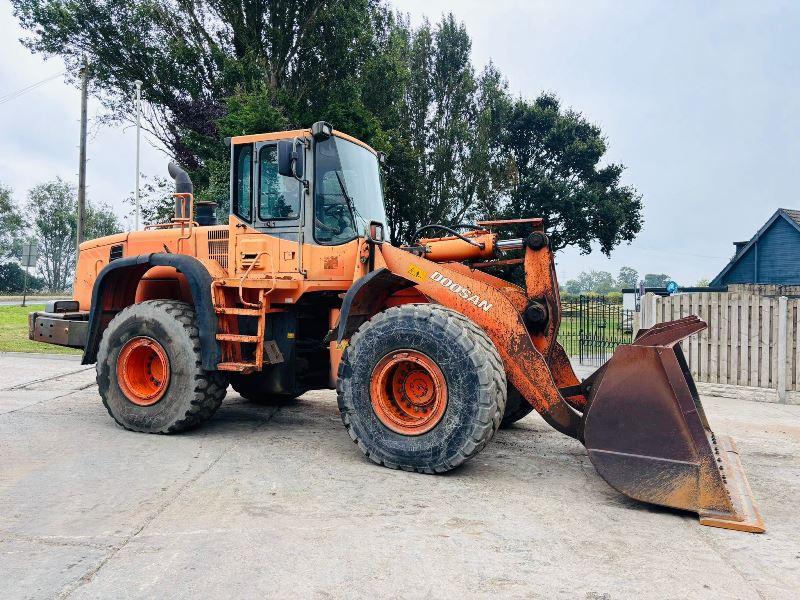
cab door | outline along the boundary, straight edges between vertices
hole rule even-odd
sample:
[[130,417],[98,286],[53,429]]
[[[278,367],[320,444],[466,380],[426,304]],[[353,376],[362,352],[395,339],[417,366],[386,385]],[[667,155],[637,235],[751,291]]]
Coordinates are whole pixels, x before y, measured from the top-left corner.
[[255,193],[256,229],[268,235],[277,238],[277,246],[274,258],[276,271],[283,273],[298,273],[300,255],[298,244],[301,222],[303,217],[302,204],[304,199],[300,182],[293,177],[280,175],[278,171],[278,156],[277,141],[267,141],[256,144],[258,183]]
[[258,270],[263,271],[268,262],[263,260],[265,247],[263,236],[255,230],[256,218],[253,201],[254,190],[257,180],[257,157],[253,144],[241,144],[233,147],[233,167],[231,205],[231,214],[229,225],[232,239],[230,245],[231,254],[229,264],[233,265],[232,271],[237,275],[242,275],[252,266],[251,273]]
[[297,241],[301,217],[301,186],[294,178],[281,176],[277,168],[277,143],[272,141],[235,146],[233,153],[232,200],[231,233],[235,238],[235,242],[231,244],[232,258],[236,273],[241,275],[250,269],[251,277],[269,276],[273,273],[297,272],[299,264]]

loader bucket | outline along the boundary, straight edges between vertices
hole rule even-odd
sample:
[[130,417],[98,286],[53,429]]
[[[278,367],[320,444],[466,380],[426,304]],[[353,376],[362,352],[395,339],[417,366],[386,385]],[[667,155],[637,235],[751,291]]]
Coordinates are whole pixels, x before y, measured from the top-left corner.
[[706,324],[695,316],[643,329],[632,344],[619,347],[608,362],[583,384],[588,396],[588,405],[583,422],[583,437],[590,459],[601,476],[615,489],[637,500],[699,513],[701,524],[750,532],[764,532],[764,524],[757,510],[733,440],[726,436],[716,436],[710,429],[694,383],[679,343],[683,339],[706,328]]

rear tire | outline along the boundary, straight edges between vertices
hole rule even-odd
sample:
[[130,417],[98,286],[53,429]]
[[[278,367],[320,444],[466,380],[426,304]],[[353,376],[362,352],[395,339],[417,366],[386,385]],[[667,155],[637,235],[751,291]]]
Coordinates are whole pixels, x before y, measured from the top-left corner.
[[507,428],[516,422],[528,415],[534,409],[530,404],[511,383],[508,383],[506,408],[503,418],[500,425],[501,428]]
[[280,394],[264,392],[265,387],[264,376],[270,376],[263,373],[255,373],[247,375],[233,374],[230,377],[230,383],[234,390],[243,398],[251,402],[267,406],[283,406],[292,402],[297,398],[298,394]]
[[[478,454],[490,440],[499,426],[506,402],[506,376],[495,346],[482,329],[458,312],[434,304],[416,304],[390,308],[374,316],[354,334],[344,354],[339,368],[337,390],[341,418],[350,436],[368,458],[377,463],[391,468],[430,473],[449,471]],[[382,389],[398,407],[392,417],[387,417]],[[397,368],[384,388],[379,386],[386,369]],[[405,356],[410,366],[391,367],[392,361]],[[430,389],[444,390],[444,396],[439,396]],[[431,376],[420,375],[426,367]],[[438,398],[444,398],[445,404],[441,407]],[[394,393],[398,385],[403,392]]]
[[[173,433],[188,430],[198,426],[210,418],[221,404],[227,390],[227,378],[221,372],[202,370],[199,335],[195,322],[195,310],[187,303],[170,300],[151,300],[127,307],[116,315],[105,330],[99,348],[96,367],[98,388],[104,404],[112,418],[121,426],[132,431],[151,433]],[[141,360],[126,358],[137,344],[154,347],[157,351]],[[164,358],[164,367],[156,372],[146,364],[159,363],[158,356]],[[137,369],[144,374],[137,379]]]

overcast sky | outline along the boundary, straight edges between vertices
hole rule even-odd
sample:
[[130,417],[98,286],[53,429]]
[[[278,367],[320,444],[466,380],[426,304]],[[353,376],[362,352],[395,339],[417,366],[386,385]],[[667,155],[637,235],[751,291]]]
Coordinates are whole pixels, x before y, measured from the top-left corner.
[[[789,1],[733,2],[596,1],[466,0],[396,0],[393,4],[419,22],[425,15],[434,21],[449,10],[465,23],[473,39],[473,60],[479,68],[491,59],[506,76],[513,93],[530,98],[549,90],[603,129],[609,144],[608,160],[626,164],[625,183],[635,186],[643,196],[645,225],[637,240],[614,251],[610,260],[597,251],[586,257],[567,250],[557,258],[562,282],[586,269],[617,271],[623,264],[644,272],[666,272],[684,286],[717,274],[732,256],[732,241],[749,239],[778,207],[800,208],[797,191],[800,175],[800,3]],[[31,186],[57,175],[74,182],[77,178],[79,95],[61,77],[0,106],[0,182],[12,186],[20,200]],[[88,180],[90,200],[108,202],[123,214],[123,198],[132,191],[134,178],[134,132],[125,126],[93,127],[90,121]],[[0,2],[0,97],[64,70],[61,60],[32,56],[17,40],[22,36],[7,2]],[[168,157],[144,142],[142,172],[164,175]],[[98,104],[90,100],[90,119],[98,114]]]

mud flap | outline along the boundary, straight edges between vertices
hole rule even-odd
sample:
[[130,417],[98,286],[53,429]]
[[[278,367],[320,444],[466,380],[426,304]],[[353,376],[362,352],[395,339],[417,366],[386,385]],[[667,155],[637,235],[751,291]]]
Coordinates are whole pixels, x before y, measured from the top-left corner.
[[640,332],[633,344],[619,347],[610,360],[588,382],[588,406],[583,419],[583,439],[591,460],[600,475],[615,489],[637,500],[699,513],[701,524],[751,532],[764,532],[764,524],[753,502],[750,488],[740,462],[734,441],[726,436],[715,436],[709,426],[695,386],[679,343],[683,339],[705,328],[706,324],[695,316],[662,324]]

